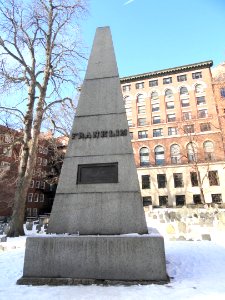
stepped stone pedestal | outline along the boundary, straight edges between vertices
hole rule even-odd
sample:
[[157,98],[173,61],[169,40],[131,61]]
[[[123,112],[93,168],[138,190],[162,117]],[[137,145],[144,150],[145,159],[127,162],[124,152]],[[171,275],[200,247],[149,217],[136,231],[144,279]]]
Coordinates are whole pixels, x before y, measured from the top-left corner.
[[17,284],[57,284],[119,283],[129,283],[168,282],[166,271],[164,244],[162,236],[148,234],[141,198],[140,191],[126,116],[111,35],[109,27],[103,27],[97,29],[88,65],[68,146],[62,169],[49,223],[48,231],[49,235],[42,237],[27,238],[23,276]]

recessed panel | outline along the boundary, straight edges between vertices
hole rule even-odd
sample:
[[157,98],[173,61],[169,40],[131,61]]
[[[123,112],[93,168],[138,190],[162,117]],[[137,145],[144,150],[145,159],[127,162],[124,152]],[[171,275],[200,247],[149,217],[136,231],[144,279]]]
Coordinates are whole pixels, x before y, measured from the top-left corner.
[[118,183],[118,163],[116,162],[117,163],[112,163],[92,164],[88,164],[78,165],[77,184],[89,184],[110,183]]

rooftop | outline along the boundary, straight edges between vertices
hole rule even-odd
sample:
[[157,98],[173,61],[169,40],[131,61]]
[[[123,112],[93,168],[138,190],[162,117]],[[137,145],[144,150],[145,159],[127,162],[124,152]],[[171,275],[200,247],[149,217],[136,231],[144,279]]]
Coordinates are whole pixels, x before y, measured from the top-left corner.
[[120,82],[123,83],[129,82],[132,81],[145,79],[157,77],[162,76],[179,73],[189,71],[195,70],[212,67],[214,61],[210,60],[208,61],[207,61],[191,64],[166,69],[139,74],[125,77],[120,78]]

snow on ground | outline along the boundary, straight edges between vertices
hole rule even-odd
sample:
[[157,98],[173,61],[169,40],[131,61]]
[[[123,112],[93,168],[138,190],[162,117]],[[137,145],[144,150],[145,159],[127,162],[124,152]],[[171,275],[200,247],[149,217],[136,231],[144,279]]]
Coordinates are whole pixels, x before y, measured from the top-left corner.
[[[126,287],[124,286],[114,286],[108,287],[92,285],[92,286],[60,286],[55,287],[47,286],[19,286],[15,283],[22,275],[24,256],[25,237],[15,238],[9,238],[6,243],[0,243],[5,245],[5,251],[0,251],[0,300],[13,299],[18,300],[55,299],[59,300],[88,299],[101,299],[99,300],[122,299],[161,300],[183,300],[187,299],[192,300],[225,300],[225,236],[221,236],[220,240],[206,241],[169,241],[165,238],[165,245],[168,275],[171,277],[171,282],[165,285],[158,285],[154,284],[145,286],[138,285]],[[34,259],[39,259],[34,254]]]

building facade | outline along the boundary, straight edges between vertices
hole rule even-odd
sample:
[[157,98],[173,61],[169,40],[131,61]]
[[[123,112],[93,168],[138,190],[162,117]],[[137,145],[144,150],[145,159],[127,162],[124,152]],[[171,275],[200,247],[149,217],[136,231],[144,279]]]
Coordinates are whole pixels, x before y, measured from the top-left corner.
[[186,204],[211,203],[218,203],[225,202],[225,185],[224,142],[224,133],[218,112],[218,108],[214,90],[211,71],[212,61],[204,62],[121,78],[121,85],[133,147],[143,201],[144,205],[165,206],[175,207]]

